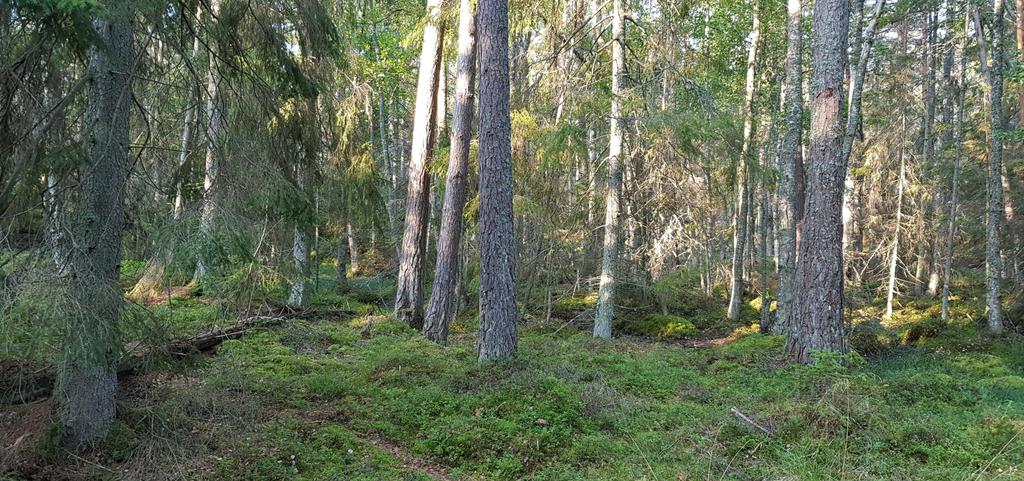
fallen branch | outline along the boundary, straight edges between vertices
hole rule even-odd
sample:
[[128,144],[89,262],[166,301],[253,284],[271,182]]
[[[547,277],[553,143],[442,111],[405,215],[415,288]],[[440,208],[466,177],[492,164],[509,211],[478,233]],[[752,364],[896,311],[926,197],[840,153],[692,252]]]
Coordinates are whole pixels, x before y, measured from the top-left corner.
[[769,436],[773,436],[773,432],[770,428],[765,427],[760,424],[740,411],[734,406],[729,410],[736,418],[750,426],[760,431]]

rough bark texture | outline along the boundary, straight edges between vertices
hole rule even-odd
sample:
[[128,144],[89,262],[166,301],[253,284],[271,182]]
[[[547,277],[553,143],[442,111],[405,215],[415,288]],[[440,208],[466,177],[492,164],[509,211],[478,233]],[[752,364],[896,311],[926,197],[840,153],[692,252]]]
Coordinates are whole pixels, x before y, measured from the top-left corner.
[[779,159],[779,193],[778,220],[779,236],[778,257],[779,285],[777,305],[777,318],[772,330],[777,333],[785,333],[790,323],[790,318],[796,304],[798,291],[796,271],[796,243],[797,211],[802,209],[802,205],[798,205],[797,184],[798,163],[802,163],[800,156],[803,108],[802,89],[802,69],[801,0],[787,0],[787,41],[785,89],[784,99],[785,105],[786,127]]
[[456,81],[450,144],[450,153],[446,181],[445,195],[437,248],[437,259],[432,290],[423,330],[425,336],[435,342],[446,343],[448,334],[448,327],[457,312],[459,302],[456,293],[459,276],[461,234],[463,227],[463,211],[466,199],[467,176],[473,114],[473,87],[476,63],[475,13],[470,0],[461,0]]
[[427,0],[427,11],[430,19],[424,29],[422,50],[420,59],[411,152],[408,168],[408,178],[404,232],[400,251],[395,310],[395,316],[405,321],[412,327],[418,330],[423,326],[423,271],[430,214],[430,178],[429,161],[433,153],[439,77],[443,34],[443,27],[440,21],[440,0]]
[[988,182],[986,245],[987,304],[988,328],[991,333],[997,334],[1003,331],[1001,296],[1002,260],[1000,254],[1000,233],[1003,216],[1002,155],[1003,148],[1001,136],[1004,129],[1002,118],[1003,72],[1002,64],[1003,48],[1003,38],[1004,4],[1003,0],[995,0],[993,5],[992,40],[992,64],[990,68],[990,119],[991,125]]
[[88,164],[81,167],[80,195],[75,217],[74,239],[70,260],[69,290],[71,306],[56,384],[57,417],[62,444],[73,451],[93,447],[105,435],[115,416],[115,397],[117,388],[116,363],[119,350],[118,330],[119,308],[122,302],[119,284],[125,192],[128,172],[129,122],[132,94],[132,9],[129,1],[118,1],[109,5],[109,19],[95,19],[92,25],[101,44],[89,52],[89,89],[85,123],[89,128],[85,142]]
[[[759,0],[755,0],[753,20],[751,31],[751,43],[748,53],[745,86],[743,141],[739,165],[736,172],[737,190],[737,206],[733,221],[734,229],[731,276],[730,300],[728,308],[728,317],[733,320],[738,319],[742,305],[742,298],[745,284],[743,263],[747,249],[749,217],[751,212],[750,206],[752,198],[749,181],[751,157],[753,153],[754,127],[753,110],[756,80],[757,59],[760,36]],[[753,250],[751,241],[750,253],[752,258]]]
[[609,155],[607,165],[607,179],[605,191],[605,219],[601,274],[593,333],[594,337],[611,339],[616,285],[617,281],[621,231],[620,204],[622,196],[623,176],[621,163],[623,140],[622,114],[621,101],[624,65],[623,6],[622,0],[613,0],[612,29],[612,56],[611,109],[609,143]]
[[508,11],[508,0],[479,0],[478,20],[480,65],[479,93],[480,231],[481,278],[480,295],[480,315],[478,339],[478,359],[481,363],[506,359],[513,355],[517,348],[516,303],[516,255],[514,243],[510,106],[509,102]]
[[810,362],[814,351],[846,351],[843,321],[843,263],[841,211],[847,166],[842,154],[843,122],[840,116],[849,24],[849,3],[845,0],[817,0],[814,10],[811,96],[810,105],[811,116],[808,181],[808,201],[800,248],[800,271],[803,285],[800,315],[794,319],[787,342],[787,351],[801,362]]

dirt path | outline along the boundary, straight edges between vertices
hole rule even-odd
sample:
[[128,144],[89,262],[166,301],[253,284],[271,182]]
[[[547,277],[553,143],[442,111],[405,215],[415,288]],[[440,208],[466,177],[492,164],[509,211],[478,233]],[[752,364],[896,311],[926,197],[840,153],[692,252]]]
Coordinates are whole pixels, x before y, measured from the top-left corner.
[[389,441],[373,435],[369,435],[357,434],[358,437],[365,442],[389,454],[400,462],[402,467],[425,474],[434,480],[443,481],[456,481],[456,478],[451,477],[448,468],[428,461],[417,456],[409,452],[400,446]]

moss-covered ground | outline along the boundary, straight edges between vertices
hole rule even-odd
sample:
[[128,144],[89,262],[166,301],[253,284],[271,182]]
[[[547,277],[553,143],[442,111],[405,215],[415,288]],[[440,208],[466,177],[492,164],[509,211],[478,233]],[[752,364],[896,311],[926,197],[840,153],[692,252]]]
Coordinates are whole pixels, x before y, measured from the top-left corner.
[[[402,480],[452,479],[507,480],[1024,480],[1024,343],[1017,334],[990,340],[977,329],[979,299],[959,299],[952,323],[936,323],[934,302],[917,301],[901,306],[893,320],[879,321],[877,301],[868,302],[856,312],[855,344],[866,354],[823,358],[811,366],[792,365],[783,357],[783,337],[760,335],[755,327],[742,327],[720,342],[704,347],[633,336],[602,342],[556,317],[528,322],[522,329],[518,357],[507,363],[479,367],[475,361],[472,315],[464,316],[448,346],[437,346],[365,303],[386,295],[375,281],[355,281],[355,294],[320,294],[315,301],[320,306],[344,306],[358,313],[346,319],[299,318],[222,343],[213,353],[150,367],[122,382],[118,423],[101,450],[87,456],[70,457],[42,438],[6,476],[17,479]],[[152,310],[173,333],[229,322],[207,299],[187,297]],[[715,315],[706,314],[683,329],[700,337]],[[38,405],[3,407],[8,420],[40,410]],[[694,316],[671,307],[663,321],[679,323]],[[772,432],[769,436],[732,414],[733,407]],[[559,310],[587,309],[587,302],[566,302]]]

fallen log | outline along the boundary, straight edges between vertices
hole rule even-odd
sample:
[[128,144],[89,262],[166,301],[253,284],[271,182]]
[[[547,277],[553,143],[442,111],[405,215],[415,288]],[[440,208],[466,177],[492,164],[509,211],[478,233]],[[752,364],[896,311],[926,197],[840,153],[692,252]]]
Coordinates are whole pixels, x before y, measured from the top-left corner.
[[[160,356],[167,355],[177,359],[181,359],[197,353],[205,353],[209,352],[226,340],[237,339],[254,330],[265,329],[278,326],[289,320],[302,317],[316,318],[349,316],[356,315],[355,311],[348,309],[310,309],[301,311],[287,311],[275,316],[267,314],[250,316],[227,328],[219,329],[190,338],[173,340],[167,346],[136,352],[126,349],[129,353],[118,364],[118,375],[119,379],[132,374],[147,363]],[[21,404],[33,402],[51,396],[57,374],[52,367],[44,367],[21,365],[12,362],[0,366],[0,404]]]

